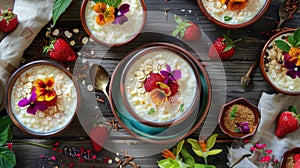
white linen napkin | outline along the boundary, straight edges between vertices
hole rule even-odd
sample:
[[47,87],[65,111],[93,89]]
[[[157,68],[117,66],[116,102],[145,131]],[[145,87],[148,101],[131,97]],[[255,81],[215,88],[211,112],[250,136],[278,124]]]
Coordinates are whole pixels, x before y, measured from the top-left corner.
[[[4,37],[0,43],[0,111],[4,109],[5,103],[5,86],[9,78],[14,71],[19,67],[23,54],[26,49],[32,42],[41,29],[51,20],[52,16],[52,12],[54,0],[15,0],[14,5],[13,12],[17,14],[19,22],[19,24],[15,30]],[[11,6],[11,0],[1,1],[1,5]]]

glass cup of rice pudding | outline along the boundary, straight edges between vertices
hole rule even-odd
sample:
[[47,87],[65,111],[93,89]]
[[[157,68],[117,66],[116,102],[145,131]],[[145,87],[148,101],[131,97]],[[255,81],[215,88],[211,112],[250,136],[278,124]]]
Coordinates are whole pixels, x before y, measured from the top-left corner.
[[189,57],[176,51],[169,47],[156,46],[143,49],[133,56],[126,65],[122,73],[120,89],[124,104],[129,113],[138,121],[149,126],[160,127],[166,127],[178,124],[182,122],[192,114],[195,113],[200,101],[200,93],[199,72]]
[[[144,0],[123,0],[118,4],[107,4],[103,2],[95,2],[92,0],[85,0],[82,5],[81,18],[83,26],[86,32],[90,35],[92,39],[101,44],[112,46],[120,46],[125,44],[133,40],[139,33],[142,29],[145,23],[146,17],[146,6]],[[110,2],[115,2],[114,0]]]
[[8,83],[7,96],[7,107],[8,113],[14,124],[23,131],[30,134],[38,136],[48,136],[60,132],[70,124],[78,109],[80,97],[79,87],[69,72],[59,65],[53,62],[47,61],[36,61],[25,65],[15,72]]

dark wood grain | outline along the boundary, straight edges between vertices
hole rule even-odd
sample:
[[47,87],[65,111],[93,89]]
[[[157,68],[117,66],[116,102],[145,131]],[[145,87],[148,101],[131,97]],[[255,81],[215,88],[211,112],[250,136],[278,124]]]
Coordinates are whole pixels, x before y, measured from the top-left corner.
[[[237,43],[235,55],[231,59],[222,62],[225,72],[226,81],[218,81],[221,82],[226,82],[226,102],[240,97],[244,97],[252,103],[257,105],[262,92],[274,93],[274,91],[265,81],[258,67],[257,66],[252,75],[252,81],[246,89],[241,88],[240,83],[241,78],[247,71],[255,59],[260,56],[260,52],[269,37],[264,34],[271,31],[275,27],[278,20],[278,9],[283,0],[273,0],[267,13],[256,23],[246,28],[232,31],[231,35],[233,39],[242,38],[241,42]],[[105,164],[98,162],[80,162],[73,158],[68,157],[55,151],[21,143],[14,143],[13,149],[16,154],[18,168],[40,168],[67,167],[70,163],[74,162],[76,167],[84,168],[93,167],[110,168],[118,166],[115,161],[111,164]],[[227,30],[222,29],[211,23],[203,16],[194,0],[172,0],[168,1],[162,0],[145,0],[148,11],[156,11],[164,13],[166,8],[170,9],[167,13],[179,15],[197,23],[206,34],[211,41],[225,33]],[[76,118],[66,130],[61,133],[51,137],[45,138],[36,138],[25,134],[16,128],[14,128],[14,137],[18,140],[33,141],[51,146],[54,142],[58,141],[62,144],[68,146],[76,146],[88,149],[92,148],[88,135],[82,126],[82,123]],[[181,44],[175,39],[169,39],[156,35],[145,38],[145,36],[141,35],[131,43],[125,46],[112,49],[113,54],[108,53],[101,62],[111,75],[117,65],[124,56],[137,47],[142,44],[153,42],[159,38],[176,44]],[[78,0],[73,0],[73,3],[59,19],[56,27],[62,30],[68,29],[79,28],[81,33],[77,38],[80,40],[86,34],[83,29],[80,20],[79,13],[82,1]],[[126,151],[131,152],[143,149],[143,143],[126,143],[131,140],[136,140],[121,127],[118,134],[112,134],[109,141],[110,145],[121,145]],[[223,149],[222,153],[208,159],[208,163],[216,165],[217,168],[222,168],[226,167],[226,158],[227,148],[232,140],[227,136],[222,133],[217,126],[214,132],[219,133],[218,142],[215,147]],[[42,47],[45,41],[45,32],[48,24],[39,34],[24,54],[25,63],[37,59],[47,59],[47,55],[42,54]],[[143,168],[152,168],[157,167],[157,160],[162,159],[159,153],[153,156],[141,157],[135,158],[135,162]],[[98,103],[98,106],[85,107],[81,107],[80,111],[92,111],[96,108],[100,108],[106,118],[114,119],[108,102],[106,99],[104,103]],[[300,12],[298,9],[292,20],[286,21],[282,26],[292,27],[296,27],[300,25]],[[98,44],[93,43],[86,46],[94,49],[97,54],[107,50]],[[105,150],[100,152],[100,155],[112,158],[121,157],[110,151]],[[85,57],[90,62],[97,62],[99,58],[88,55],[89,50],[81,50],[81,52],[87,52]],[[190,138],[198,138],[202,125],[189,137]],[[48,160],[53,154],[59,158],[55,161]],[[94,96],[105,97],[102,92],[96,92]],[[217,78],[219,74],[217,70],[210,75]],[[82,90],[83,96],[91,93],[85,89]],[[211,66],[215,63],[207,58],[203,61],[207,61]],[[203,163],[202,158],[197,158],[197,161]],[[74,66],[71,64],[63,64],[66,66]],[[80,45],[75,50],[80,51]],[[41,158],[42,154],[46,158]],[[87,84],[90,82],[86,80]]]

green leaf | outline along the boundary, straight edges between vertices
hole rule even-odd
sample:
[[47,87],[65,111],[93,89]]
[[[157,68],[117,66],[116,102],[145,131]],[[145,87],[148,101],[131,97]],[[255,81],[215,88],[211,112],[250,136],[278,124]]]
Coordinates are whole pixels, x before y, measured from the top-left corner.
[[6,125],[6,126],[0,128],[0,146],[2,146],[7,142],[9,134],[10,125]]
[[96,3],[101,2],[106,3],[105,0],[92,0]]
[[232,19],[232,17],[226,16],[224,16],[224,20],[227,21],[233,20]]
[[183,106],[184,108],[184,103],[182,103],[179,108],[180,112],[184,112]]
[[189,167],[192,168],[193,168],[195,163],[195,159],[194,158],[187,150],[184,146],[183,146],[181,150],[181,154],[185,162],[186,163],[191,166]]
[[290,45],[285,42],[286,41],[280,40],[276,40],[275,43],[277,46],[279,48],[285,52],[289,52],[290,48]]
[[297,106],[295,105],[291,106],[289,106],[288,109],[289,111],[294,113],[297,114]]
[[193,149],[194,153],[200,157],[203,157],[204,154],[201,150],[197,150],[193,148],[192,151]]
[[203,164],[196,163],[194,166],[194,168],[206,168],[206,166],[207,165]]
[[293,46],[295,46],[295,40],[293,36],[288,36],[288,42]]
[[69,6],[71,4],[72,0],[55,0],[54,3],[52,14],[53,16],[53,22],[52,27],[54,27],[58,19],[61,15]]
[[210,155],[214,155],[218,154],[222,152],[222,149],[215,149],[208,151],[207,154]]
[[105,0],[104,3],[108,4],[106,5],[112,6],[116,8],[121,4],[122,0]]
[[3,116],[5,117],[0,118],[0,128],[2,128],[7,125],[13,125],[13,123],[9,117],[7,116]]
[[296,29],[296,31],[294,33],[294,37],[293,35],[295,42],[296,40],[296,43],[300,42],[300,28]]
[[206,165],[206,168],[217,168],[213,165]]
[[180,29],[176,29],[172,32],[172,36],[176,37],[179,33],[180,31]]
[[149,112],[147,113],[150,115],[155,113],[155,109],[154,108],[150,108]]
[[223,53],[228,51],[234,46],[232,44],[228,44],[224,49],[222,52],[223,52]]
[[179,164],[176,160],[169,158],[167,159],[165,159],[158,161],[158,166],[161,168],[180,168],[179,165]]
[[179,24],[183,22],[181,18],[176,15],[174,15],[174,19],[177,24]]
[[234,119],[236,115],[237,108],[237,104],[235,104],[231,112],[230,113],[230,119]]
[[184,143],[184,139],[179,142],[178,143],[176,146],[176,151],[175,156],[177,157],[182,149]]
[[191,144],[193,149],[199,150],[203,150],[202,149],[198,143],[199,142],[195,139],[188,139],[187,142]]
[[295,47],[299,47],[300,45],[300,41],[298,41],[295,45]]
[[213,149],[213,147],[215,144],[218,134],[215,134],[211,135],[208,139],[206,143],[207,147],[207,150],[210,150],[212,147]]
[[2,147],[0,147],[0,167],[3,168],[12,168],[16,165],[16,161],[15,154],[10,150],[6,148]]

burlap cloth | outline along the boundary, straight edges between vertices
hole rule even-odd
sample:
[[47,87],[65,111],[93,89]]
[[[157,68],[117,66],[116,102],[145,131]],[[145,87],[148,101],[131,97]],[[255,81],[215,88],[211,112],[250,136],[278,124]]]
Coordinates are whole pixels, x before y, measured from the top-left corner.
[[11,75],[19,66],[24,52],[27,48],[32,42],[41,29],[51,20],[54,0],[1,0],[0,4],[0,8],[13,7],[13,12],[18,15],[19,24],[16,29],[12,32],[8,34],[0,33],[0,111],[4,109],[5,105],[5,90],[7,82]]

